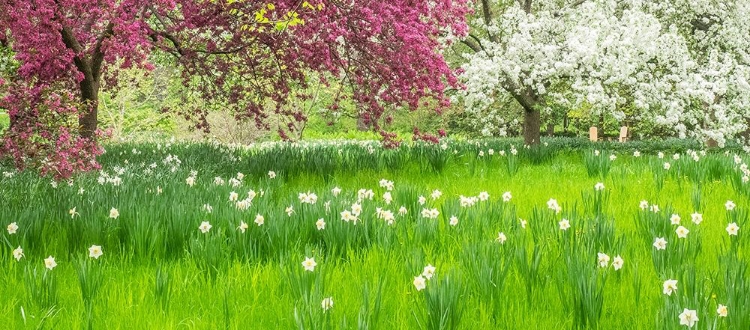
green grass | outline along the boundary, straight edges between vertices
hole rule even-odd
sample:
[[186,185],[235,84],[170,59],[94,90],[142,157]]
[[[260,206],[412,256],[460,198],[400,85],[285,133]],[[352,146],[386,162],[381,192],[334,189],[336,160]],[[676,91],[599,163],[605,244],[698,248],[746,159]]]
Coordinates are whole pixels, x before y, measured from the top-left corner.
[[[743,272],[747,267],[747,192],[732,156],[709,154],[696,163],[684,153],[679,160],[617,153],[617,159],[606,164],[590,157],[591,150],[518,149],[518,156],[510,156],[509,141],[492,141],[488,145],[450,141],[444,150],[437,146],[419,145],[386,151],[367,142],[300,145],[272,144],[247,148],[216,145],[110,145],[101,159],[105,170],[52,186],[51,181],[28,172],[0,176],[0,224],[18,223],[18,233],[0,232],[0,323],[4,328],[211,329],[327,328],[390,329],[486,329],[591,328],[612,329],[680,329],[678,315],[686,308],[698,310],[700,329],[742,329],[750,325],[744,309],[750,301],[750,276]],[[341,221],[340,211],[351,210],[359,189],[373,189],[375,198],[363,200],[359,223]],[[597,252],[624,258],[622,270],[597,267]],[[437,268],[423,291],[417,291],[412,282],[429,263]],[[233,190],[243,200],[251,189],[257,194],[248,210],[239,210],[229,198]],[[678,239],[668,219],[675,212],[690,231],[686,239]],[[459,205],[459,196],[476,196],[487,191],[491,199],[466,208]],[[394,181],[393,203],[385,204],[380,179]],[[662,282],[677,278],[679,288],[672,296],[662,294]],[[392,211],[396,218],[392,226],[376,216],[376,207]],[[297,194],[310,191],[318,195],[316,204],[301,204]],[[657,235],[669,240],[667,251],[656,251],[651,244]],[[725,229],[731,220],[740,223],[739,235],[730,239]],[[302,269],[304,257],[314,257],[318,265],[312,273]],[[660,205],[659,214],[639,209],[641,200]],[[102,245],[103,257],[87,260],[91,245]],[[422,207],[440,211],[437,220],[421,217]],[[729,317],[717,319],[717,304],[729,305]],[[552,197],[563,207],[558,215],[546,207]],[[44,258],[54,256],[59,266],[45,271]],[[324,313],[320,301],[332,296],[334,306]],[[570,220],[571,230],[561,231],[557,226],[562,217]],[[238,172],[245,173],[239,187],[228,185]],[[11,252],[20,245],[26,255],[17,262]],[[689,220],[695,210],[705,219],[699,226]],[[206,220],[213,226],[205,235],[197,227]],[[724,210],[727,199],[739,205],[732,213]],[[319,232],[314,223],[324,217],[327,227]],[[253,223],[258,213],[266,218],[262,227]],[[604,182],[605,192],[594,192],[596,182]],[[495,241],[501,231],[508,237],[504,244]],[[501,199],[505,191],[513,193],[510,203]],[[118,219],[109,218],[111,207],[119,211]],[[249,224],[245,234],[238,230],[241,221]],[[540,263],[529,263],[536,248]],[[515,157],[517,170],[508,166],[509,157]],[[452,214],[459,219],[458,226],[448,224]],[[197,171],[192,188],[185,180]],[[330,190],[339,186],[344,191],[336,197]],[[443,195],[434,201],[430,195],[437,189]],[[695,200],[694,189],[700,185],[700,201]],[[409,209],[406,215],[396,214],[402,205]],[[223,186],[213,183],[217,176],[226,181]],[[419,195],[428,199],[424,207],[418,203]],[[669,171],[662,170],[664,161],[672,163]],[[74,206],[78,215],[72,219],[68,213]],[[284,210],[290,205],[295,209],[290,217]],[[203,204],[211,204],[213,212],[204,211]],[[267,171],[275,171],[278,177],[270,179]],[[521,229],[519,218],[528,221]]]

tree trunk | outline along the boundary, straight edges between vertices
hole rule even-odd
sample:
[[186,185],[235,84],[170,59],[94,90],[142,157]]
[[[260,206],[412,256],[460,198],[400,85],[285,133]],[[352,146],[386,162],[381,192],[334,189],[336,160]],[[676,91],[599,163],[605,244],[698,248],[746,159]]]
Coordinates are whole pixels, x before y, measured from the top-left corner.
[[371,128],[371,124],[366,122],[364,116],[360,115],[357,120],[357,129],[360,131],[369,131]]
[[90,139],[95,138],[95,133],[98,126],[98,95],[100,83],[92,78],[86,78],[80,83],[81,95],[83,103],[83,112],[79,118],[79,132],[81,137]]
[[524,112],[524,145],[536,145],[540,144],[541,115],[540,111],[531,109],[532,110],[526,109]]

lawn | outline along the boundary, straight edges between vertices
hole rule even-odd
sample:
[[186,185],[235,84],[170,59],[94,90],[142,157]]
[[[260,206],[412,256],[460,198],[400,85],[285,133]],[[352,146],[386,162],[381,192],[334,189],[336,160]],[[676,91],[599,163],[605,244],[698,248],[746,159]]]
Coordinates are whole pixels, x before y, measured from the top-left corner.
[[[532,149],[514,148],[505,139],[486,142],[456,141],[386,150],[371,142],[335,142],[296,144],[271,143],[249,147],[213,144],[120,144],[107,146],[102,171],[59,182],[4,167],[0,183],[0,224],[8,227],[0,235],[0,319],[3,328],[94,329],[330,329],[553,329],[576,328],[631,329],[678,329],[690,324],[699,329],[750,329],[750,275],[746,274],[748,257],[746,228],[748,209],[747,156],[720,152],[671,151],[661,155],[654,149],[636,156],[632,149],[596,150],[592,147],[574,150],[549,146]],[[659,237],[667,241],[665,249],[656,248]],[[727,306],[726,318],[719,314],[720,305]]]

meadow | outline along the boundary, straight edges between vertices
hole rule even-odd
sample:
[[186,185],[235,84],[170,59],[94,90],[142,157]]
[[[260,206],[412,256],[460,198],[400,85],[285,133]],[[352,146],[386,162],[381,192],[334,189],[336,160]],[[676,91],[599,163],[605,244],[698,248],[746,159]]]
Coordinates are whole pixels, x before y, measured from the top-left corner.
[[739,151],[703,151],[677,144],[550,144],[525,149],[518,140],[445,141],[435,145],[417,143],[391,150],[369,141],[332,141],[295,144],[273,143],[250,145],[150,143],[106,145],[102,170],[59,182],[3,166],[0,191],[0,261],[0,324],[3,329],[438,329],[750,329],[747,221],[750,191],[747,153]]

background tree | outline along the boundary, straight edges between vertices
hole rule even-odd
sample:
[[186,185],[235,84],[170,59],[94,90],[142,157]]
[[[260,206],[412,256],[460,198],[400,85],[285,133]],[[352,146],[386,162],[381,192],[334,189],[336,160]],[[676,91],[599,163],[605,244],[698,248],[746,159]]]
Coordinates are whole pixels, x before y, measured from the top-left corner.
[[[720,142],[742,130],[745,125],[742,119],[748,107],[746,83],[748,66],[739,59],[747,57],[748,46],[744,41],[729,45],[733,39],[750,32],[741,17],[747,13],[748,1],[737,1],[727,6],[715,1],[638,1],[585,0],[569,1],[523,0],[508,2],[481,0],[477,9],[481,14],[473,21],[471,34],[463,42],[471,52],[467,53],[462,77],[466,87],[462,94],[464,104],[469,111],[484,112],[511,98],[523,108],[525,144],[539,144],[541,114],[556,111],[583,110],[591,116],[609,115],[621,121],[628,112],[632,120],[651,122],[681,136],[711,137]],[[699,27],[706,16],[723,18],[708,19],[712,33],[701,33]],[[512,116],[499,112],[495,126],[504,126]]]
[[[16,125],[5,134],[6,141],[3,153],[13,155],[20,168],[27,160],[58,151],[53,147],[60,136],[51,123],[44,130],[39,127],[41,112],[55,112],[56,104],[43,105],[48,95],[64,95],[59,101],[78,103],[62,105],[60,115],[77,116],[77,124],[68,124],[66,130],[78,129],[78,136],[63,135],[83,145],[92,142],[98,127],[98,96],[102,86],[116,86],[119,69],[137,68],[151,69],[150,56],[155,50],[171,54],[182,70],[182,84],[191,91],[183,107],[173,110],[196,122],[198,128],[209,129],[205,116],[210,108],[229,108],[241,119],[253,119],[259,127],[270,128],[266,120],[270,111],[292,118],[286,127],[277,128],[280,134],[294,127],[293,121],[305,121],[303,112],[285,106],[290,96],[304,99],[309,72],[323,72],[352,86],[352,99],[365,108],[365,118],[376,129],[385,104],[400,104],[415,109],[422,98],[430,97],[447,104],[442,90],[458,81],[440,53],[439,36],[446,33],[461,35],[466,33],[465,16],[468,10],[464,0],[425,2],[402,0],[384,2],[367,0],[354,2],[278,0],[269,2],[231,0],[217,1],[170,0],[0,0],[0,26],[20,65],[9,97],[3,101]],[[190,104],[193,97],[200,97],[204,102]],[[57,173],[67,175],[68,170]]]

